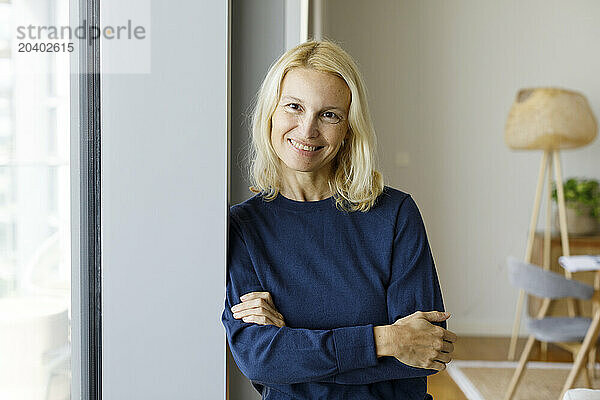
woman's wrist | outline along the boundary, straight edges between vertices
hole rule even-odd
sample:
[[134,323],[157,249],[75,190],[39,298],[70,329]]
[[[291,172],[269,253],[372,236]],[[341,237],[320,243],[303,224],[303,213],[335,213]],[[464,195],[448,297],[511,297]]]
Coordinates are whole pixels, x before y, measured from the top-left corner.
[[376,356],[379,357],[387,356],[391,356],[392,354],[389,348],[390,347],[389,336],[389,325],[383,325],[374,327],[374,335],[376,352]]

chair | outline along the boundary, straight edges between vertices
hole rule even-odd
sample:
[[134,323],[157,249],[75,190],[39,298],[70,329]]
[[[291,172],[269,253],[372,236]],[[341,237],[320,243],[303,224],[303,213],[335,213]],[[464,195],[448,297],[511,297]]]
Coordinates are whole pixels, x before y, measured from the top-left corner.
[[[592,300],[594,304],[594,310],[598,310],[598,298],[592,286],[573,280],[568,279],[558,274],[524,262],[510,256],[507,261],[509,276],[512,284],[529,294],[545,299],[536,319],[529,319],[527,326],[530,335],[522,354],[505,396],[505,400],[510,400],[514,394],[525,369],[530,354],[536,340],[544,342],[551,342],[571,352],[575,361],[582,348],[589,356],[589,351],[594,347],[597,339],[593,337],[593,342],[589,343],[590,339],[586,338],[592,323],[592,318],[576,317],[545,317],[551,300],[562,298],[574,298],[582,300]],[[586,372],[585,377],[587,388],[591,387],[590,369],[585,365]],[[577,359],[576,365],[577,369],[581,368],[582,360]],[[597,334],[597,322],[595,317],[593,333]],[[568,380],[572,384],[576,377],[570,376]],[[583,346],[584,339],[588,340]]]

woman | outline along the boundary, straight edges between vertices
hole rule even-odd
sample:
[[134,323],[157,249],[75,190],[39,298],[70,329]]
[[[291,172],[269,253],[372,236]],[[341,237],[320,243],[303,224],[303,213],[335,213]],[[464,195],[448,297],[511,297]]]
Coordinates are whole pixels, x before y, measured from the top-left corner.
[[443,312],[443,303],[434,264],[419,210],[410,195],[383,185],[382,177],[374,168],[375,137],[367,106],[364,85],[352,58],[335,44],[325,41],[310,41],[288,51],[270,69],[260,89],[253,122],[252,171],[254,197],[231,208],[226,301],[222,319],[235,362],[266,399],[426,399],[426,377],[443,369],[450,360],[456,335],[444,328],[449,314]]

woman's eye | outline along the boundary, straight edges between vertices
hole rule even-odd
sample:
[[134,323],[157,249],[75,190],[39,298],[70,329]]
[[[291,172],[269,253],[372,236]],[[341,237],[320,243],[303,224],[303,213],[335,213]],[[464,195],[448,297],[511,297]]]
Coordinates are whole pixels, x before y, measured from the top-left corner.
[[289,103],[291,104],[287,104],[286,107],[292,110],[298,110],[300,109],[300,105],[296,103]]
[[338,115],[333,112],[329,111],[330,112],[325,112],[321,115],[329,122],[332,123],[336,123],[340,121],[341,119]]

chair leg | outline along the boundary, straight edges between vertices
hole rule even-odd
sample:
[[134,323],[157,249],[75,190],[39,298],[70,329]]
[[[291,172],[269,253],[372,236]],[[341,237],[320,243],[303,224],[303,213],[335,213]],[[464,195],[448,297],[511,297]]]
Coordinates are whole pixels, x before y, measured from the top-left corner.
[[596,376],[596,346],[594,346],[590,351],[588,357],[588,363],[587,367],[590,372],[590,376],[591,376],[593,380]]
[[592,384],[591,373],[589,368],[588,365],[585,365],[584,367],[585,371],[584,375],[585,383],[585,388],[590,389],[592,389]]
[[548,343],[546,342],[540,342],[540,355],[541,361],[547,361]]
[[[587,361],[587,363],[583,364],[582,368],[584,369],[584,376],[585,388],[590,389],[592,389],[592,381],[590,365],[590,352],[588,352]],[[577,353],[572,353],[573,361],[575,362],[577,358]]]
[[596,371],[595,367],[596,359],[596,346],[593,346],[589,353],[588,362],[588,367],[591,373],[592,378],[596,378]]
[[517,367],[510,382],[509,387],[505,395],[504,400],[511,400],[521,379],[523,374],[530,354],[536,341],[534,336],[529,336],[528,340],[522,353]]
[[560,398],[562,399],[567,390],[569,390],[573,385],[585,361],[587,360],[592,343],[595,343],[600,329],[600,311],[597,310],[591,324],[585,337],[582,346],[577,355],[573,366],[563,387]]

